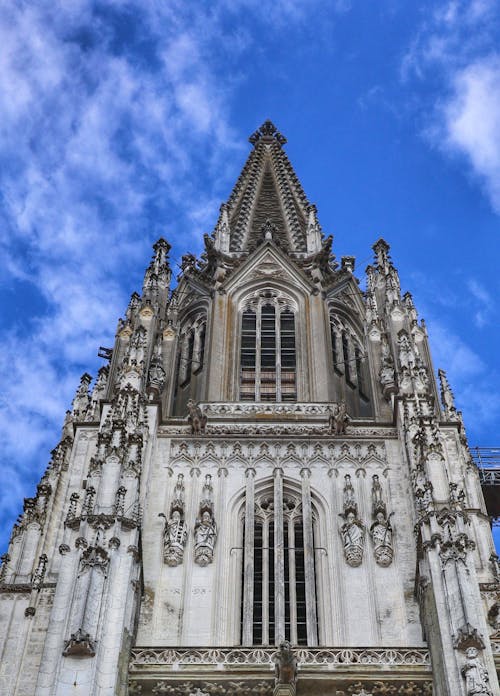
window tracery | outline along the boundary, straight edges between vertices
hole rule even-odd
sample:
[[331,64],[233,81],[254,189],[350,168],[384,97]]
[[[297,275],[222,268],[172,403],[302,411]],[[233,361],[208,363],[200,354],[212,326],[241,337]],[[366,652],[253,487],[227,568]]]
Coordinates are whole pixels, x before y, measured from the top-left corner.
[[[280,525],[276,520],[275,501],[272,489],[256,496],[254,506],[253,533],[253,600],[252,633],[254,645],[275,645],[282,638],[278,634],[279,610],[276,598],[280,593],[284,596],[283,607],[284,615],[281,619],[284,627],[284,638],[296,645],[308,645],[306,573],[310,573],[315,581],[314,554],[312,554],[312,568],[306,569],[304,521],[300,496],[285,490],[283,494],[282,517],[283,537],[280,541]],[[276,550],[281,544],[282,548],[283,574],[282,587],[278,587],[280,581],[275,572]],[[241,631],[243,637],[244,631],[243,597],[242,597],[241,616]],[[317,642],[317,622],[313,627],[309,626],[309,637],[312,629],[316,637],[313,643]],[[241,522],[245,529],[244,515]]]
[[267,290],[247,300],[241,314],[240,365],[240,399],[244,401],[295,401],[297,397],[296,351],[295,320],[296,309],[294,304],[280,293]]
[[332,363],[335,374],[344,379],[347,386],[357,391],[363,401],[369,401],[366,376],[365,351],[361,341],[348,323],[330,309],[330,328],[332,355]]
[[179,387],[186,387],[191,381],[192,376],[197,374],[202,371],[204,364],[206,324],[206,318],[203,314],[198,316],[184,325],[180,335],[178,352],[177,383]]

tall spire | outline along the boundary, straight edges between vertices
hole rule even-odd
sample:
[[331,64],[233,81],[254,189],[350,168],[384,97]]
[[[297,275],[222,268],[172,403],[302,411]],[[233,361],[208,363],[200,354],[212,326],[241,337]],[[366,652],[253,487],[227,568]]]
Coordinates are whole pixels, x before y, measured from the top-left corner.
[[289,160],[283,149],[286,139],[270,120],[266,120],[249,138],[253,148],[228,200],[222,207],[218,223],[215,230],[215,247],[226,253],[250,252],[265,240],[266,225],[273,225],[273,241],[289,252],[307,255],[316,251],[317,243],[311,244],[311,213],[312,207],[305,194]]

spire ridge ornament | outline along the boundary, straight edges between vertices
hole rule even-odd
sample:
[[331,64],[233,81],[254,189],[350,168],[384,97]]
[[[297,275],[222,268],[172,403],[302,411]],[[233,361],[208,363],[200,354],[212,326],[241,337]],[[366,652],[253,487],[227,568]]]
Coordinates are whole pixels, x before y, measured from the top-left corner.
[[280,147],[287,142],[287,139],[279,132],[274,124],[268,118],[249,138],[249,142],[255,146],[259,141],[266,143],[277,143]]
[[439,368],[438,373],[440,386],[441,398],[446,417],[450,420],[456,420],[458,416],[454,401],[454,396],[448,381],[445,371]]

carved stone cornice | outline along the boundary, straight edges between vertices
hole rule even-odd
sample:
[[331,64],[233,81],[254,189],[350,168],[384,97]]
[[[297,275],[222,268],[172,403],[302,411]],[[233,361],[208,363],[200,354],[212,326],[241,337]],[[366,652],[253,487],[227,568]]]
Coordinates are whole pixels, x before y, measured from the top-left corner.
[[39,585],[35,585],[32,583],[8,583],[0,584],[0,593],[10,593],[21,594],[25,593],[28,594],[34,589],[52,589],[56,587],[56,582],[47,582]]
[[297,440],[292,442],[288,439],[284,441],[279,439],[267,440],[264,444],[261,440],[225,439],[221,441],[210,438],[200,438],[176,439],[171,442],[170,461],[172,466],[178,463],[182,465],[211,466],[223,459],[227,468],[238,467],[248,468],[250,463],[253,468],[274,465],[278,459],[283,467],[302,469],[306,467],[324,466],[330,468],[338,464],[347,464],[355,467],[372,465],[387,466],[387,457],[384,442],[358,440],[342,441],[332,438],[328,441]]
[[[242,647],[232,648],[137,648],[132,648],[129,667],[131,672],[138,672],[145,668],[161,665],[174,671],[178,671],[180,667],[184,668],[204,666],[221,669],[234,666],[260,667],[268,669],[277,653],[276,649],[271,647],[247,648]],[[338,668],[363,665],[382,668],[393,667],[421,668],[430,674],[430,652],[424,648],[333,648],[329,647],[313,648],[298,648],[295,652],[300,668]]]

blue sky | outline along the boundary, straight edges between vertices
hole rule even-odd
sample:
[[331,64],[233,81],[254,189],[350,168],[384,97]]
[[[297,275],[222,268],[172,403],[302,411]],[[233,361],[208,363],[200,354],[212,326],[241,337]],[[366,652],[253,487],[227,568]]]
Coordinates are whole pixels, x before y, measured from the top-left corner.
[[153,242],[162,234],[172,243],[174,261],[187,251],[200,252],[202,233],[212,231],[221,201],[226,199],[249,151],[247,136],[269,117],[288,138],[287,151],[310,200],[316,203],[324,232],[334,235],[334,253],[356,255],[358,276],[372,259],[371,246],[381,235],[388,241],[405,290],[410,290],[429,328],[435,366],[446,368],[473,445],[499,445],[500,373],[497,356],[500,334],[498,323],[500,220],[500,8],[495,0],[412,2],[401,0],[277,0],[272,3],[249,0],[186,2],[181,0],[33,1],[4,0],[0,21],[0,243],[1,247],[0,422],[2,481],[0,488],[0,548],[5,546],[14,519],[45,468],[81,372],[98,370],[97,347],[112,346],[117,319],[124,312],[130,293],[139,288]]

